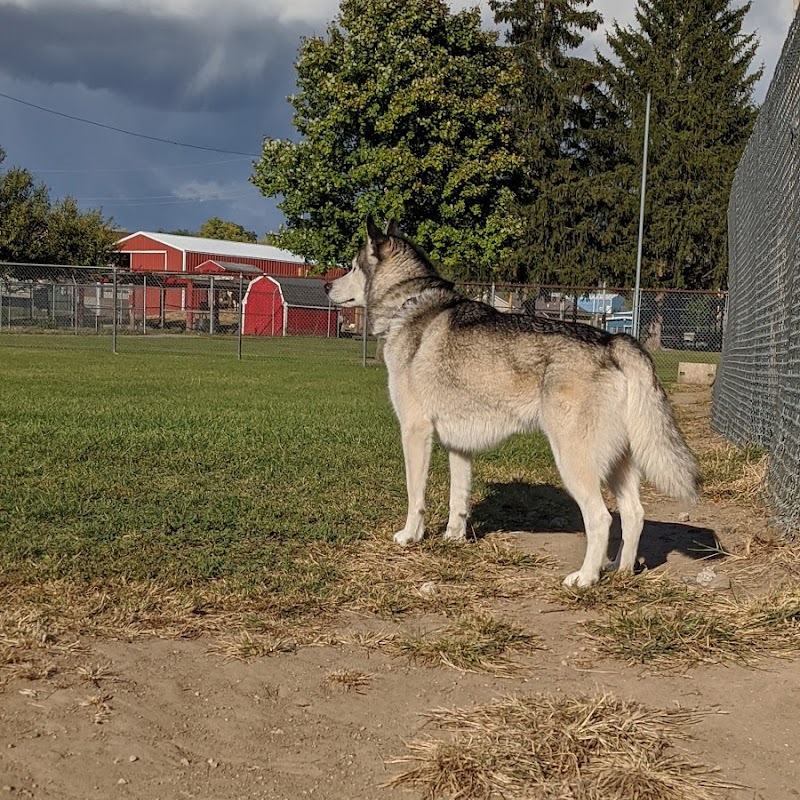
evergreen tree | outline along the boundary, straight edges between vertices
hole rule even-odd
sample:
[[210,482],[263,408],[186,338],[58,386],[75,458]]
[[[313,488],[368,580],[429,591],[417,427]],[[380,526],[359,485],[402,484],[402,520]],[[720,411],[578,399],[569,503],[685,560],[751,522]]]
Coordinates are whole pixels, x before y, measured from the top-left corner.
[[714,288],[724,286],[727,268],[727,205],[733,174],[757,115],[751,93],[762,71],[749,72],[758,42],[754,34],[742,34],[743,21],[751,2],[735,8],[732,0],[637,0],[636,24],[625,28],[615,24],[608,38],[614,59],[599,56],[607,95],[619,111],[619,121],[609,134],[621,144],[621,158],[599,181],[608,190],[624,189],[610,225],[630,244],[609,253],[609,264],[616,282],[632,284],[634,278],[639,195],[646,95],[652,93],[642,280],[643,287]]
[[368,212],[399,218],[405,231],[417,240],[452,278],[492,278],[516,232],[507,211],[512,176],[519,162],[510,148],[510,128],[503,104],[511,78],[506,49],[497,46],[497,33],[482,31],[478,9],[452,13],[444,0],[342,0],[340,12],[325,36],[304,40],[297,63],[298,93],[291,98],[299,142],[266,139],[252,179],[265,196],[278,196],[287,223],[268,240],[322,265],[349,261],[363,237],[363,219]]
[[588,180],[598,170],[597,159],[605,156],[602,143],[593,133],[605,124],[604,116],[614,112],[597,89],[597,66],[572,52],[583,43],[585,32],[595,30],[602,21],[601,14],[591,9],[592,0],[491,0],[497,23],[507,26],[507,37],[518,72],[518,81],[509,103],[515,131],[515,148],[525,161],[515,211],[522,231],[512,258],[518,280],[569,283],[596,282],[603,261],[604,205],[608,202],[602,188]]

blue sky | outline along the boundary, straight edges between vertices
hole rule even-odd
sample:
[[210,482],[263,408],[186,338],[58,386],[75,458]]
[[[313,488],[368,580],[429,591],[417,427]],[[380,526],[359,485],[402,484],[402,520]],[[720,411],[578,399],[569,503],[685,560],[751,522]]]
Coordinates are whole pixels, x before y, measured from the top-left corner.
[[[301,36],[322,34],[339,7],[335,0],[224,0],[33,0],[0,0],[0,93],[64,113],[160,138],[257,155],[263,136],[292,138],[291,109],[285,97],[294,90],[294,61]],[[0,97],[0,144],[7,152],[6,164],[26,166],[51,187],[53,197],[73,194],[83,207],[100,207],[126,230],[196,228],[212,215],[234,220],[260,235],[280,225],[281,213],[249,183],[253,157],[185,148],[135,138],[51,114]],[[792,18],[792,0],[753,0],[746,30],[756,30],[762,43],[757,58],[764,63],[765,73],[755,97],[762,100]],[[633,20],[634,0],[595,0],[606,20],[627,24]],[[604,50],[604,33],[598,30],[589,43]],[[480,4],[487,24],[491,19],[486,2]],[[473,6],[472,2],[452,2],[453,7]]]

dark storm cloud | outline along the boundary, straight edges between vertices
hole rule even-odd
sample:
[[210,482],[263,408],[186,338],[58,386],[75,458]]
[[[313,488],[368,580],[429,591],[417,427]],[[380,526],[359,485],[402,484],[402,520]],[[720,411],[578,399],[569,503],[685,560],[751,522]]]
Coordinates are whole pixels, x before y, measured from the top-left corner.
[[236,27],[222,28],[197,22],[167,19],[120,10],[95,10],[66,3],[58,7],[28,9],[0,2],[0,73],[23,80],[34,80],[49,84],[78,83],[90,89],[106,89],[128,98],[137,104],[164,109],[223,111],[256,103],[279,91],[282,97],[292,90],[294,75],[293,66],[300,37],[310,31],[302,25],[289,26],[274,22],[238,20]]

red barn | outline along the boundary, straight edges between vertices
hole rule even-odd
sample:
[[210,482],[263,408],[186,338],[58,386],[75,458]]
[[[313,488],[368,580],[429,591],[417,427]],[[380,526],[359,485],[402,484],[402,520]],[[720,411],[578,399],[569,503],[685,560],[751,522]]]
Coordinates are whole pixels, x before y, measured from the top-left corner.
[[268,245],[235,242],[187,236],[139,231],[117,241],[117,250],[130,255],[130,269],[135,272],[195,272],[202,263],[211,260],[221,259],[229,263],[245,264],[258,268],[267,274],[303,277],[307,275],[309,268],[304,259],[288,251]]

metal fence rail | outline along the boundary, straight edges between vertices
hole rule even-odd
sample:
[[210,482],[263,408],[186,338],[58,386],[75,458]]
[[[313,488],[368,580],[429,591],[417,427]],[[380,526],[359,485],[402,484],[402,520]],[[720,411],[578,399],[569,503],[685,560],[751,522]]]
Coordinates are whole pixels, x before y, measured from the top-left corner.
[[800,182],[800,21],[794,20],[753,132],[735,174],[729,206],[729,312],[720,371],[715,385],[712,421],[714,428],[738,445],[755,444],[769,451],[768,489],[778,517],[787,532],[797,531],[800,519]]

